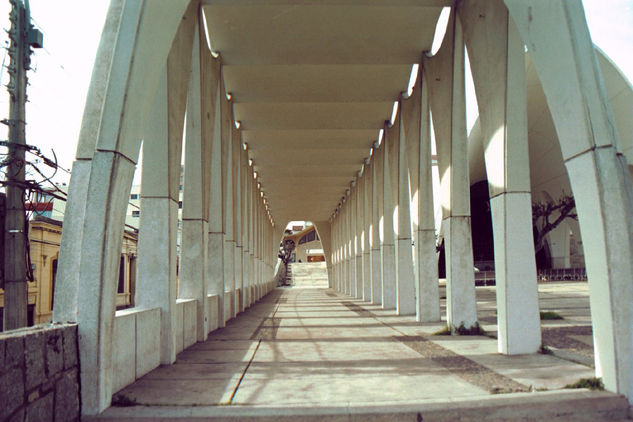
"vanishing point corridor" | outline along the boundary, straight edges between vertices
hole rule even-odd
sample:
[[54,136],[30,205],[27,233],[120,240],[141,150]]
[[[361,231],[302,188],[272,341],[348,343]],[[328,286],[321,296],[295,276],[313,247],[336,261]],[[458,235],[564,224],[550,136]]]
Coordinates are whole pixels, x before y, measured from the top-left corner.
[[[277,288],[259,302],[209,336],[206,342],[198,343],[179,354],[175,364],[159,367],[114,396],[113,406],[94,420],[150,417],[217,416],[262,415],[263,409],[274,409],[273,414],[319,408],[343,409],[398,406],[399,412],[416,403],[437,403],[446,399],[467,405],[477,402],[493,406],[495,400],[515,398],[524,404],[530,391],[552,390],[557,408],[565,410],[565,399],[588,394],[577,390],[560,390],[566,385],[593,374],[592,368],[551,355],[530,355],[506,356],[496,353],[497,340],[486,336],[438,336],[442,322],[418,324],[412,316],[398,316],[393,312],[327,289]],[[553,323],[552,329],[578,327],[587,322],[588,303],[584,284],[572,282],[541,286],[541,306],[559,309],[565,317],[564,322]],[[477,289],[479,311],[484,322],[494,316],[494,287],[481,287]],[[617,398],[608,393],[591,396],[606,403]],[[547,400],[548,394],[539,394],[537,400]],[[536,408],[548,409],[543,403],[537,403]]]

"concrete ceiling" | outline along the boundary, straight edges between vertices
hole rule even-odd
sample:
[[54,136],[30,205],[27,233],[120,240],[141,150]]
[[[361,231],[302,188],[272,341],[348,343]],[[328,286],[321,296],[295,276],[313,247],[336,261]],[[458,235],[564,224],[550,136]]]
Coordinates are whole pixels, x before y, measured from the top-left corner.
[[221,54],[226,88],[233,98],[235,119],[240,121],[243,135],[276,223],[283,224],[290,220],[327,220],[362,164],[385,121],[391,117],[393,103],[407,87],[412,64],[419,62],[423,51],[430,50],[438,17],[443,7],[452,5],[451,0],[206,0],[203,7],[212,48]]

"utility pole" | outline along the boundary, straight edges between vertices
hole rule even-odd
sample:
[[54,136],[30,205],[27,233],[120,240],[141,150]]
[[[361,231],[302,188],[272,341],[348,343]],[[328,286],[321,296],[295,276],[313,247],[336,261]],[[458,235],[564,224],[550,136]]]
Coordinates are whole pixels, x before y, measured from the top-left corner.
[[42,34],[31,26],[28,0],[25,5],[22,0],[10,0],[12,10],[10,15],[11,25],[9,36],[11,41],[9,49],[10,64],[8,69],[10,81],[7,87],[10,95],[8,158],[6,182],[6,204],[4,242],[5,259],[4,272],[4,331],[27,326],[27,307],[28,295],[26,277],[26,244],[28,240],[28,227],[25,215],[25,154],[26,150],[25,133],[26,74],[30,66],[30,46],[42,47]]

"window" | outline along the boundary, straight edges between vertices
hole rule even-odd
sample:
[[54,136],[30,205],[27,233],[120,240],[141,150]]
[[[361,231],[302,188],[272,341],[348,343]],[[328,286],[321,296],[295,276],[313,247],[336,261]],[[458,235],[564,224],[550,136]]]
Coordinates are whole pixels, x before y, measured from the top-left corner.
[[118,284],[117,293],[125,293],[125,257],[122,255],[120,258],[120,267]]
[[58,265],[58,261],[59,260],[55,259],[52,261],[52,265],[51,292],[51,310],[53,310],[54,304],[54,294],[56,279],[56,274]]
[[138,199],[138,194],[131,194],[130,196],[131,200],[135,200]]
[[140,211],[138,210],[133,210],[132,213],[132,217],[140,217]]

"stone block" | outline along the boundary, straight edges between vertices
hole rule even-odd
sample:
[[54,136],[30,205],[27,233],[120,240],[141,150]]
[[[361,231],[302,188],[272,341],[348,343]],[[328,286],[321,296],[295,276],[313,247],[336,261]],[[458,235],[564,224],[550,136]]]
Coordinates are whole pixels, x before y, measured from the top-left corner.
[[8,419],[3,419],[3,422],[23,422],[24,420],[24,409],[21,409],[18,411],[10,417],[6,418]]
[[54,402],[54,393],[51,392],[45,396],[40,398],[27,406],[25,412],[25,422],[48,422],[52,419]]
[[64,327],[63,332],[63,343],[64,365],[64,371],[74,367],[78,366],[78,357],[77,326],[75,325]]
[[8,368],[16,366],[22,366],[24,363],[24,336],[18,337],[11,337],[1,340],[4,344],[4,367]]
[[4,373],[0,377],[0,420],[4,421],[17,409],[22,406],[24,399],[24,377],[22,367],[17,368],[13,368]]
[[219,303],[217,295],[207,295],[207,313],[209,333],[217,329],[219,325]]
[[160,364],[160,334],[161,312],[159,308],[140,310],[136,315],[136,377],[139,378],[149,372]]
[[183,314],[183,350],[190,346],[197,342],[197,302],[194,300],[189,300],[184,303]]
[[175,349],[177,354],[184,350],[184,335],[183,331],[184,325],[183,326],[184,314],[184,302],[178,300],[177,303],[173,310],[175,314],[173,320],[174,327],[172,327],[173,333],[175,340]]
[[[63,349],[63,330],[59,329],[46,331],[46,360],[47,376],[51,377],[62,371],[64,366]],[[28,410],[27,412],[27,418],[28,416]]]
[[26,375],[25,388],[27,391],[40,385],[46,380],[45,367],[46,333],[42,332],[36,332],[24,338],[25,364],[25,369]]
[[6,365],[5,362],[6,361],[5,357],[6,343],[6,339],[0,339],[0,374],[4,369]]
[[55,391],[55,400],[54,411],[55,421],[71,421],[79,419],[79,385],[78,372],[76,368],[73,369],[66,371],[56,384]]
[[232,307],[233,305],[232,296],[231,292],[225,292],[224,295],[224,322],[226,322],[230,320],[232,316]]
[[135,331],[136,329],[135,314],[125,311],[125,314],[118,312],[115,317],[112,344],[112,356],[113,378],[112,391],[116,392],[135,381],[136,355],[136,346],[135,341],[136,335]]

